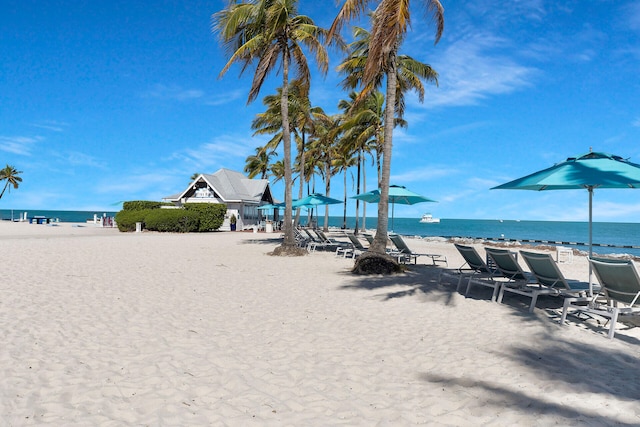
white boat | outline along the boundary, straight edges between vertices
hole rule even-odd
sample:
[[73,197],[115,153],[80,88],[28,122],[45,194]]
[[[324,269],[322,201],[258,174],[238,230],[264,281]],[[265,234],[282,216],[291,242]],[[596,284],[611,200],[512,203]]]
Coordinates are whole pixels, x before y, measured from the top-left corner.
[[433,216],[431,214],[427,213],[423,215],[419,222],[422,223],[440,223],[440,219],[438,218],[433,218]]

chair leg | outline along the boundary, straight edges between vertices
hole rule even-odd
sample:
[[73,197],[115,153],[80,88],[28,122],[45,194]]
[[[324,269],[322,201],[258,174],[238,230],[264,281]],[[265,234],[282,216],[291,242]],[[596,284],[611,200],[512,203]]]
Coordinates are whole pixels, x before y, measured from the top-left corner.
[[538,296],[538,292],[534,292],[532,296],[532,300],[529,308],[529,312],[532,314],[535,308]]
[[615,327],[617,322],[618,314],[618,309],[616,306],[612,311],[611,319],[610,321],[611,323],[609,327],[608,337],[609,339],[613,339],[615,334]]
[[[496,302],[496,297],[499,291],[500,290],[502,289],[499,283],[495,282],[494,285],[494,289],[492,295],[492,302]],[[502,299],[501,297],[500,300]]]
[[504,286],[500,286],[499,296],[498,297],[497,301],[498,303],[502,303],[503,298],[504,294]]

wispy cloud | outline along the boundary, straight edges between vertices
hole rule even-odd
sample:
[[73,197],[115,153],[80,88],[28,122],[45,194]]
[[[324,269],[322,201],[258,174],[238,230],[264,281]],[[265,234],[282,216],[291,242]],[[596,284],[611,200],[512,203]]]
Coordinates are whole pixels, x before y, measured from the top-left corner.
[[204,91],[197,89],[186,89],[176,85],[169,86],[162,84],[157,84],[143,94],[143,97],[148,98],[154,98],[168,100],[176,100],[182,102],[201,98],[205,95]]
[[391,176],[391,182],[396,183],[421,182],[431,180],[435,178],[440,178],[459,174],[458,170],[454,168],[433,166],[429,166],[411,170],[408,170],[400,174],[395,174]]
[[55,132],[63,132],[68,125],[67,123],[50,120],[47,120],[42,122],[36,123],[32,123],[31,126],[38,128],[47,130]]
[[207,98],[204,102],[205,105],[212,106],[217,106],[224,105],[239,99],[246,95],[246,90],[237,89],[237,90],[230,91],[219,93],[214,97],[207,96]]
[[38,136],[32,137],[15,136],[13,137],[4,136],[0,136],[0,150],[11,153],[21,155],[31,155],[31,151],[35,145],[44,138]]
[[441,58],[434,65],[435,69],[448,70],[440,77],[438,90],[432,91],[425,101],[426,107],[454,106],[473,105],[492,95],[510,93],[519,89],[530,86],[534,77],[538,74],[538,70],[533,67],[518,64],[514,59],[494,53],[505,41],[497,37],[486,34],[480,34],[470,38],[457,41],[448,47]]
[[231,162],[236,163],[238,158],[245,158],[251,153],[257,144],[256,140],[251,138],[228,135],[222,135],[215,138],[211,141],[200,145],[194,148],[190,148],[171,154],[170,161],[178,160],[184,164],[188,165],[196,171],[205,172],[211,172],[225,164]]

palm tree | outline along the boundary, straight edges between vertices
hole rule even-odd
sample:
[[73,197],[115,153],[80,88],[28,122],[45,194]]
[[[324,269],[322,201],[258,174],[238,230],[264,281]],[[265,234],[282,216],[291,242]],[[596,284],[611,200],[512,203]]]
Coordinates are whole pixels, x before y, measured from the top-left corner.
[[314,24],[313,19],[297,13],[297,0],[250,0],[240,3],[232,2],[223,10],[213,15],[214,29],[219,35],[221,42],[233,54],[219,75],[223,76],[234,63],[242,64],[241,73],[251,64],[257,62],[256,70],[248,97],[248,103],[255,100],[267,76],[274,70],[282,71],[281,111],[283,135],[284,157],[285,204],[283,252],[292,251],[296,244],[292,224],[292,185],[290,119],[288,107],[289,72],[293,70],[301,81],[310,82],[311,76],[307,60],[302,48],[304,46],[315,55],[316,63],[324,75],[328,69],[328,58],[326,50],[322,42],[328,32]]
[[244,172],[247,173],[249,178],[252,179],[259,175],[260,175],[261,179],[267,179],[269,173],[270,161],[271,157],[275,155],[275,151],[270,150],[266,147],[257,147],[255,150],[255,154],[249,156],[245,159],[246,164],[244,168]]
[[[410,56],[398,54],[397,63],[396,108],[396,121],[403,118],[405,109],[405,93],[411,90],[416,91],[420,103],[424,101],[425,88],[422,80],[438,85],[438,73],[429,65],[420,62]],[[346,89],[355,89],[362,84],[364,70],[369,54],[369,47],[371,39],[371,34],[363,28],[355,27],[353,31],[355,41],[348,45],[350,54],[338,67],[338,71],[346,75],[341,85]],[[381,85],[383,75],[379,74],[374,82],[361,92],[364,98]]]
[[[392,123],[396,114],[396,97],[398,81],[398,52],[410,25],[410,19],[409,0],[379,0],[373,13],[372,28],[367,58],[362,73],[361,83],[364,90],[371,90],[381,83],[381,73],[386,77],[386,90],[385,123]],[[384,254],[388,233],[388,196],[390,177],[391,156],[393,143],[393,126],[384,126],[384,137],[383,164],[380,189],[381,193],[378,209],[378,220],[376,236],[369,250],[377,253]],[[345,0],[345,1],[333,23],[329,33],[329,37],[338,32],[344,23],[363,14],[371,0]],[[420,2],[425,6],[427,13],[436,23],[435,44],[439,41],[444,29],[444,9],[439,0],[424,0]]]
[[7,180],[0,195],[0,200],[8,188],[10,192],[10,186],[13,186],[14,189],[18,189],[20,182],[22,182],[22,178],[18,176],[23,171],[19,171],[14,167],[7,164],[5,168],[0,169],[0,181]]
[[[308,95],[309,89],[307,83],[299,80],[293,80],[289,86],[288,95],[290,122],[290,132],[294,134],[298,153],[297,163],[297,171],[301,176],[298,198],[303,198],[304,184],[309,181],[305,178],[306,168],[299,165],[306,165],[305,156],[307,136],[313,132],[315,119],[325,117],[324,111],[319,107],[312,107]],[[264,97],[263,103],[268,109],[263,113],[258,113],[252,123],[252,127],[255,131],[254,135],[274,134],[266,146],[274,150],[279,146],[283,139],[281,109],[280,103],[282,88],[277,88],[277,94]],[[297,210],[294,224],[298,224],[301,210]]]

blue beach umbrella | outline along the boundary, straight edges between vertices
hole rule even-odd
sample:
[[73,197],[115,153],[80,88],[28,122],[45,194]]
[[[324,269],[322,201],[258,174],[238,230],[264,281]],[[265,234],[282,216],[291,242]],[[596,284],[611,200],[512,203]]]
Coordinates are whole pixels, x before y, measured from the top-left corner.
[[[549,190],[586,189],[589,195],[589,257],[592,257],[592,203],[594,188],[640,188],[640,165],[628,161],[619,156],[603,153],[591,152],[577,157],[571,157],[560,163],[548,168],[492,188],[493,189],[516,189],[542,191]],[[592,275],[590,266],[590,292],[592,295]]]
[[[391,185],[389,187],[388,201],[392,204],[392,225],[391,229],[393,230],[394,214],[394,207],[396,203],[400,204],[409,205],[426,202],[436,202],[436,201],[420,195],[409,190],[404,187],[405,186]],[[356,199],[364,201],[368,203],[379,203],[380,199],[380,189],[374,190],[351,197],[352,199]]]
[[293,202],[292,205],[294,207],[314,207],[320,205],[338,204],[343,202],[340,200],[334,199],[317,193],[313,193],[303,198]]

